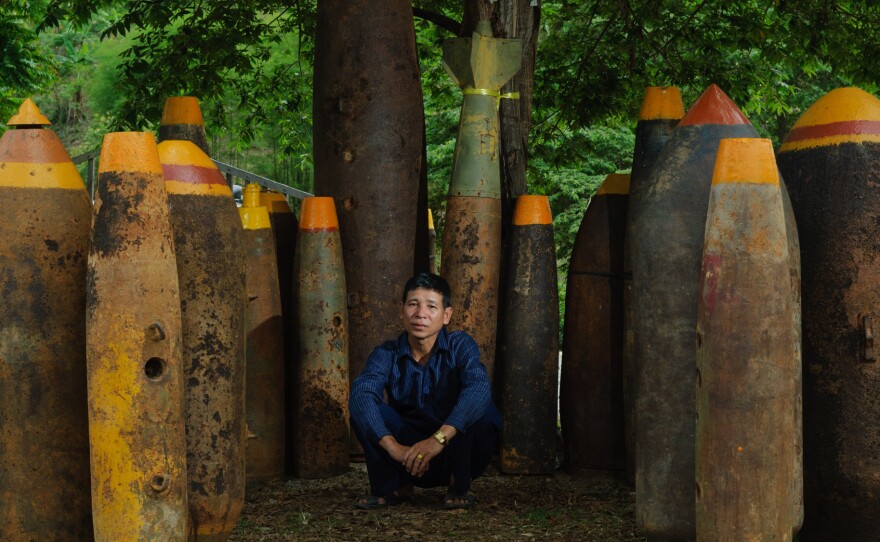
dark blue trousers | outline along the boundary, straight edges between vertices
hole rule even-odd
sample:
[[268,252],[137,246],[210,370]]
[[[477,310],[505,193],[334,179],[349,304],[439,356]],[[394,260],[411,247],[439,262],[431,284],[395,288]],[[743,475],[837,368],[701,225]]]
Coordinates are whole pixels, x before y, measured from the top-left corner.
[[[492,409],[464,432],[459,432],[439,455],[430,459],[429,468],[421,478],[411,476],[400,463],[392,459],[378,443],[366,437],[362,428],[352,419],[352,427],[364,450],[372,496],[385,496],[402,487],[409,485],[426,488],[450,485],[450,479],[454,478],[453,490],[459,495],[468,491],[472,480],[483,474],[497,448],[500,426],[500,417],[496,409]],[[410,446],[431,436],[437,428],[426,431],[415,423],[408,423],[393,409],[383,402],[381,412],[386,425],[398,443]]]

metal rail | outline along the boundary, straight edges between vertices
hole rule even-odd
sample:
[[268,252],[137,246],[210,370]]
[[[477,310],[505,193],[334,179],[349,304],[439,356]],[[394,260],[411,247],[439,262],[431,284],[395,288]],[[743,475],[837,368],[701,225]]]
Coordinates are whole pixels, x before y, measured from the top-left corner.
[[[270,190],[285,194],[287,196],[301,199],[312,196],[312,194],[286,185],[262,176],[216,160],[212,160],[220,171],[224,173],[227,183],[232,186],[234,177],[249,183],[256,183]],[[96,180],[96,163],[100,153],[99,148],[72,158],[73,164],[79,164],[87,161],[86,180],[86,185],[91,198],[94,199]]]

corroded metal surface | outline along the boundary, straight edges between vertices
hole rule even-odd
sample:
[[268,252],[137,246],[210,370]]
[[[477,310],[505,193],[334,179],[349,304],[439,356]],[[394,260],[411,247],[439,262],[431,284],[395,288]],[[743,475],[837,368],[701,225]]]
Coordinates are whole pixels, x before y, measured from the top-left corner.
[[880,180],[880,137],[875,128],[880,106],[875,97],[856,89],[838,89],[825,96],[806,112],[784,142],[778,156],[779,167],[789,186],[792,204],[798,224],[802,249],[804,359],[803,413],[805,516],[801,540],[872,541],[880,536],[876,513],[880,506],[880,444],[880,377],[874,352],[873,331],[880,291],[880,276],[877,271],[880,199],[876,187]]
[[209,158],[190,142],[166,141],[159,145],[176,248],[183,324],[183,351],[186,388],[187,460],[189,483],[190,539],[201,541],[224,541],[234,528],[243,507],[245,484],[245,264],[241,222],[229,187]]
[[[635,482],[635,381],[637,361],[634,354],[635,336],[633,325],[632,291],[633,287],[632,274],[632,244],[630,240],[634,223],[634,217],[638,212],[643,194],[647,191],[651,173],[661,150],[683,114],[678,112],[665,114],[663,109],[656,111],[650,109],[641,115],[636,127],[633,161],[630,179],[630,188],[626,229],[624,237],[624,269],[631,274],[624,278],[623,302],[624,312],[623,385],[625,450],[627,477],[631,484]],[[647,91],[643,106],[668,104],[674,102],[674,98],[666,95],[671,89],[661,89],[657,95],[652,96]],[[678,107],[682,108],[680,95],[677,96]]]
[[512,225],[509,276],[505,293],[507,309],[503,317],[503,334],[499,342],[499,363],[497,375],[504,424],[501,436],[500,466],[503,472],[522,474],[550,474],[556,469],[557,415],[556,391],[558,380],[558,334],[559,324],[556,261],[552,224]]
[[348,395],[349,391],[348,362],[348,320],[345,301],[345,277],[338,229],[303,229],[304,218],[300,225],[294,262],[293,298],[294,302],[293,329],[298,341],[298,385],[295,392],[294,429],[294,472],[300,478],[323,478],[337,475],[347,471],[349,463],[348,445],[349,435]]
[[146,540],[184,541],[187,534],[187,496],[183,401],[182,332],[174,247],[163,177],[152,133],[119,133],[106,135],[101,154],[88,266],[86,323],[87,327],[89,410],[93,510],[95,540],[111,542]]
[[9,129],[0,139],[0,264],[0,472],[0,539],[11,542],[38,540],[52,542],[92,540],[86,383],[85,308],[85,281],[91,208],[83,183],[60,140],[50,129]]
[[162,117],[158,133],[158,142],[169,140],[187,140],[192,142],[200,148],[204,153],[209,154],[209,148],[203,118],[197,98],[189,96],[168,97],[165,103]]
[[[423,108],[411,4],[403,0],[322,0],[317,7],[314,86],[314,153],[316,195],[335,198],[343,245],[350,326],[350,379],[356,378],[374,347],[399,333],[397,310],[401,287],[413,272],[416,255],[418,207],[423,147]],[[352,435],[352,451],[361,449]]]
[[495,363],[495,350],[498,315],[497,310],[499,293],[501,226],[501,200],[494,198],[460,197],[451,196],[447,200],[446,221],[442,243],[442,263],[441,274],[450,284],[455,309],[449,326],[450,330],[465,329],[475,340],[480,348],[481,360],[491,378]]
[[623,333],[624,235],[629,195],[625,193],[600,193],[593,198],[583,217],[572,252],[566,290],[566,311],[563,341],[562,376],[560,387],[560,413],[566,470],[574,474],[587,474],[591,472],[621,472],[624,468],[624,437],[622,360],[624,340]]
[[757,136],[755,130],[729,99],[713,85],[692,108],[672,134],[659,156],[633,226],[633,321],[636,340],[634,353],[639,362],[636,383],[636,522],[641,532],[651,540],[692,540],[694,536],[694,415],[695,333],[702,246],[711,178],[718,144],[721,138]]
[[767,540],[791,541],[800,524],[795,500],[800,498],[800,397],[801,375],[797,304],[793,291],[785,210],[771,143],[763,139],[722,140],[708,207],[697,321],[696,436],[695,454],[696,476],[696,540],[714,541]]
[[[284,333],[275,248],[275,240],[272,230],[266,223],[266,227],[243,230],[243,243],[247,256],[247,293],[248,301],[245,315],[246,337],[246,416],[248,431],[247,447],[245,451],[247,484],[248,489],[255,489],[270,481],[280,479],[283,473],[285,443],[284,370]],[[265,212],[266,207],[254,208]],[[242,207],[239,211],[251,211]]]

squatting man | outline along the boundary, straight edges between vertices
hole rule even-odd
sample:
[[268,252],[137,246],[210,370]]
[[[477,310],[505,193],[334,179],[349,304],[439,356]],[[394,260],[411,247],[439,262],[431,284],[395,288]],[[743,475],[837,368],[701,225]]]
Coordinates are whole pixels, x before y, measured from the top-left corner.
[[491,386],[485,366],[481,363],[477,343],[464,331],[449,332],[446,327],[453,313],[450,287],[442,277],[428,273],[422,273],[408,280],[404,288],[399,311],[404,330],[396,340],[390,340],[372,350],[363,370],[353,383],[350,398],[352,428],[363,447],[371,492],[354,503],[356,508],[375,509],[399,504],[413,496],[413,486],[428,487],[449,486],[443,502],[446,508],[471,508],[477,499],[469,490],[472,481],[484,472],[496,450],[502,422],[501,417],[491,398]]

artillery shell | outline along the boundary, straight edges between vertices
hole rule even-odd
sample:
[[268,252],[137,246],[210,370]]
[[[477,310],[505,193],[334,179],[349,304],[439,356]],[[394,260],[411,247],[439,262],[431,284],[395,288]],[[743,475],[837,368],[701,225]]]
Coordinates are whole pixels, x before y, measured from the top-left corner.
[[209,151],[202,113],[199,104],[198,98],[190,96],[168,97],[165,102],[158,134],[159,142],[170,140],[187,140],[197,145],[207,155]]
[[293,331],[298,343],[298,384],[295,394],[294,426],[295,430],[294,468],[299,478],[324,478],[340,474],[348,470],[349,417],[348,408],[349,380],[348,316],[345,303],[345,277],[340,240],[339,225],[332,197],[311,197],[303,199],[294,265],[293,298],[294,302]]
[[88,265],[86,322],[87,328],[89,407],[93,512],[95,541],[116,542],[166,540],[185,541],[187,522],[187,492],[181,316],[173,239],[161,167],[154,137],[149,133],[128,132],[107,134],[102,145]]
[[0,476],[0,539],[11,542],[47,541],[52,542],[92,540],[89,465],[85,329],[85,292],[90,204],[83,182],[61,141],[51,129],[41,127],[50,124],[31,100],[26,99],[0,139],[0,264]]

